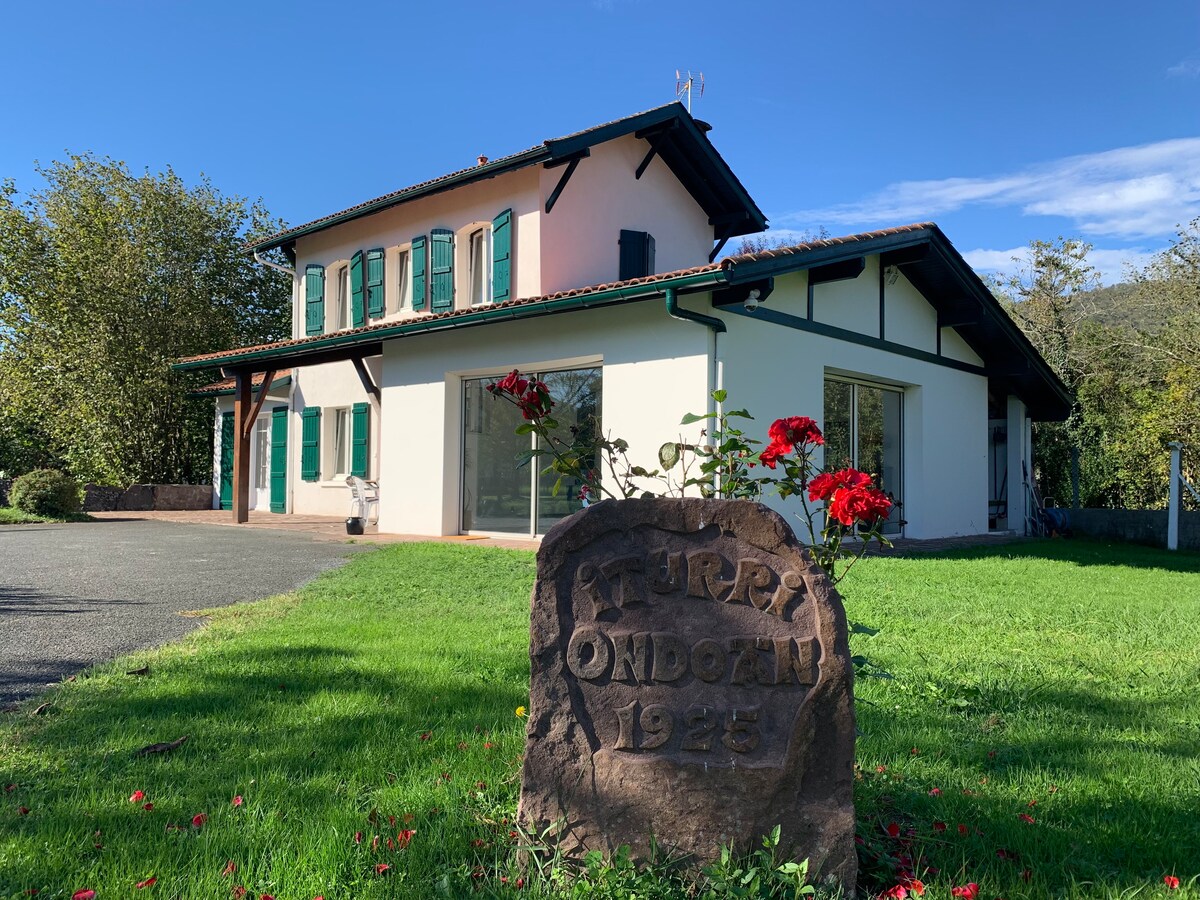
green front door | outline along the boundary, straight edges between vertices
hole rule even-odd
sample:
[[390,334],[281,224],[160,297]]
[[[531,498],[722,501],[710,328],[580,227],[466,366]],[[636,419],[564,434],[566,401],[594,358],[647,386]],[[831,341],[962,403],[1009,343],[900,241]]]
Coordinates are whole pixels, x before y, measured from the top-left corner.
[[220,481],[220,507],[224,510],[231,510],[233,497],[234,455],[234,412],[222,412],[221,432]]
[[287,456],[288,407],[281,406],[272,409],[270,452],[270,511],[277,513],[286,513]]

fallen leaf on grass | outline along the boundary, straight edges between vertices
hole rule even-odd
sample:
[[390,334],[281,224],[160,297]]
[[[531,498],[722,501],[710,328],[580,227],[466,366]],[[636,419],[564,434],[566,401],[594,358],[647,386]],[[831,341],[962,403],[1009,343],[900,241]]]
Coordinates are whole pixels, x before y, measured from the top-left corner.
[[44,714],[51,706],[50,702],[47,702],[40,705],[34,709],[31,713],[31,715],[35,716]]
[[229,877],[237,871],[237,867],[235,861],[229,860],[220,874],[224,877]]
[[131,756],[136,757],[152,754],[167,753],[176,750],[188,740],[190,736],[186,735],[174,741],[168,742],[151,744],[136,751]]
[[139,882],[134,886],[138,889],[142,889],[153,886],[157,880],[157,876],[150,876],[152,877]]
[[132,676],[144,676],[148,675],[150,671],[150,667],[147,665],[140,668],[126,671],[125,675]]

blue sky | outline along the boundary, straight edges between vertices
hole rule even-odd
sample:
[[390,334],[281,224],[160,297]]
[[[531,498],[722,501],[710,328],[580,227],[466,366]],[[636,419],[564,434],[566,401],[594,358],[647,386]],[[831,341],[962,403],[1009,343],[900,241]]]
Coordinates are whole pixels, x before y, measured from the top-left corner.
[[1001,267],[1030,240],[1079,235],[1095,245],[1094,261],[1109,280],[1166,245],[1178,225],[1200,215],[1200,4],[1193,2],[857,2],[666,3],[611,0],[398,3],[92,2],[6,4],[0,72],[4,125],[0,137],[0,176],[35,189],[34,163],[89,150],[157,171],[169,165],[189,181],[204,171],[223,192],[263,198],[271,211],[293,225],[448,171],[673,99],[676,68],[704,71],[707,87],[693,112],[714,125],[711,138],[780,232],[825,228],[834,235],[933,219],[978,269]]

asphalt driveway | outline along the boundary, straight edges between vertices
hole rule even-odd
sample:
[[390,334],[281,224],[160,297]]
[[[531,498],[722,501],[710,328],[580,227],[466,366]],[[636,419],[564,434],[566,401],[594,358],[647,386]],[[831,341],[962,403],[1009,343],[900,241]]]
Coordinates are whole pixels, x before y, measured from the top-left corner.
[[204,620],[179,616],[180,612],[252,600],[296,589],[322,572],[340,565],[364,546],[315,540],[312,536],[253,528],[179,524],[157,521],[108,521],[85,524],[0,526],[0,705],[28,697],[48,685],[91,665],[131,651],[161,645],[199,627]]

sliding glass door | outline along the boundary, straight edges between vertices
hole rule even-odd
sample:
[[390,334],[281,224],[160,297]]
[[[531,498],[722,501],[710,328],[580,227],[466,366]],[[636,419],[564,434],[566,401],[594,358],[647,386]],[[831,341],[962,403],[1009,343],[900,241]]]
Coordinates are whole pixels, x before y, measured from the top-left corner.
[[[463,490],[461,530],[524,535],[544,534],[553,524],[581,508],[578,481],[566,479],[554,493],[557,474],[542,474],[547,458],[524,459],[522,455],[537,447],[535,435],[516,435],[515,430],[523,420],[513,404],[489,394],[485,388],[497,378],[464,379]],[[556,403],[553,413],[563,434],[570,434],[573,427],[585,435],[587,430],[598,427],[601,393],[601,371],[600,367],[540,373],[537,377],[546,383]]]
[[878,485],[892,497],[896,503],[882,531],[886,534],[899,534],[901,530],[902,508],[902,447],[903,391],[868,384],[827,378],[824,387],[824,405],[825,465],[830,470],[851,466],[874,476]]

